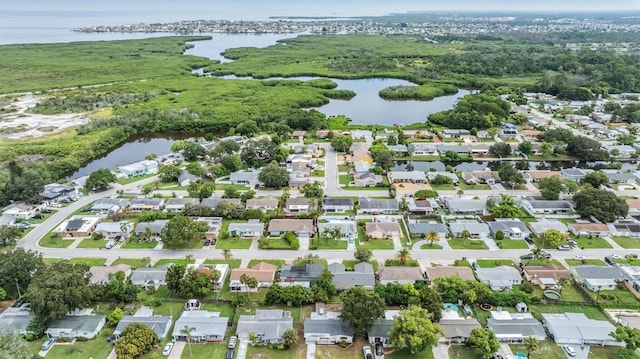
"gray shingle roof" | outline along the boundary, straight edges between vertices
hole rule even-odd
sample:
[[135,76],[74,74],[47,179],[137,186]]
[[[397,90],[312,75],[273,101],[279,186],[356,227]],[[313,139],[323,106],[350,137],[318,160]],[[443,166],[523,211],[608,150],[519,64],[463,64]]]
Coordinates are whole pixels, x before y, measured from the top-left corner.
[[323,203],[323,206],[348,206],[353,207],[354,203],[353,199],[349,199],[331,198],[325,198],[322,203]]
[[307,318],[304,322],[304,334],[315,333],[326,333],[335,336],[341,335],[348,336],[353,336],[354,332],[350,325],[349,321],[344,321],[338,318]]
[[622,273],[618,267],[601,266],[589,265],[581,265],[573,267],[573,270],[579,278],[584,279],[614,279],[612,280],[622,279],[623,277]]
[[361,209],[398,209],[398,204],[397,200],[393,199],[378,199],[362,198],[358,201]]
[[514,227],[520,230],[520,232],[526,233],[530,233],[530,230],[526,226],[526,224],[520,221],[510,220],[506,220],[504,221],[498,221],[488,222],[488,225],[492,233],[496,234],[495,233],[499,231],[508,232],[512,232]]
[[409,231],[412,233],[420,234],[424,233],[428,233],[432,231],[438,233],[447,233],[450,231],[446,225],[439,223],[410,223],[409,226]]

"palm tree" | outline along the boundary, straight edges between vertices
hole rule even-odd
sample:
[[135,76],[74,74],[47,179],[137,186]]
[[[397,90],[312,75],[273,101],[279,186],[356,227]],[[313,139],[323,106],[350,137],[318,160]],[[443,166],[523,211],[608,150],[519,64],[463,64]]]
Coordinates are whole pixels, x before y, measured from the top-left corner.
[[120,229],[123,235],[123,238],[126,240],[129,233],[130,228],[132,224],[131,223],[131,222],[124,221],[120,223]]
[[470,235],[470,234],[469,230],[466,229],[461,232],[461,237],[464,239],[469,239]]
[[324,238],[325,238],[326,242],[327,243],[332,234],[331,233],[332,230],[328,227],[325,227],[322,232],[321,236]]
[[539,348],[539,343],[536,338],[532,337],[528,337],[524,339],[524,344],[526,351],[527,349],[527,358],[531,358],[531,353],[536,352]]
[[221,277],[221,272],[217,269],[215,269],[211,271],[210,276],[210,280],[211,280],[213,284],[215,289],[217,289],[217,284]]
[[426,234],[426,240],[430,242],[431,246],[433,246],[433,244],[439,242],[440,240],[439,234],[438,233],[434,231],[431,231]]
[[411,167],[413,167],[412,163],[414,150],[415,150],[414,146],[410,144],[411,145],[407,146],[407,151],[409,155],[410,159],[410,163]]
[[229,249],[224,249],[222,253],[223,257],[228,263],[230,267],[230,261],[233,257],[233,255]]
[[319,259],[319,256],[315,254],[309,254],[304,257],[305,264],[306,263],[310,264],[312,263],[317,259]]
[[571,285],[571,281],[569,278],[565,277],[560,277],[557,282],[557,284],[560,288],[560,293],[562,293],[563,289]]
[[464,191],[461,189],[460,188],[457,192],[457,194],[459,198],[463,195],[464,195]]
[[337,240],[342,237],[341,229],[338,227],[334,227],[331,232],[332,239]]
[[187,325],[185,325],[180,331],[180,333],[185,335],[189,346],[190,356],[192,356],[192,352],[191,343],[192,339],[191,332],[196,330],[196,328],[194,327],[190,327]]
[[250,277],[245,273],[243,273],[240,277],[239,281],[240,281],[241,284],[246,286],[247,284],[247,282]]
[[252,291],[257,288],[259,284],[258,280],[254,277],[247,277],[245,281],[245,283],[250,290],[251,291]]
[[398,260],[400,265],[404,266],[408,265],[412,258],[410,252],[406,247],[402,249],[396,254],[397,261]]
[[532,260],[535,262],[539,261],[543,252],[541,248],[536,247],[536,248],[531,249]]

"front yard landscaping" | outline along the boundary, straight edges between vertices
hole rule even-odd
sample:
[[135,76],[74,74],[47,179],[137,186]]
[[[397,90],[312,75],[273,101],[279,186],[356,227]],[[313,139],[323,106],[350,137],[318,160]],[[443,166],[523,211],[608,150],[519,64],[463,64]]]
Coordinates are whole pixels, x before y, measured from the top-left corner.
[[474,240],[457,238],[448,240],[449,244],[452,249],[458,249],[479,250],[484,250],[488,249],[488,247],[483,240]]
[[433,250],[440,249],[444,248],[440,245],[438,244],[432,244],[429,243],[421,245],[420,249],[425,250]]
[[339,175],[339,184],[344,186],[348,186],[349,184],[350,183],[354,181],[354,179],[353,175]]
[[622,247],[626,249],[640,249],[640,240],[636,238],[626,237],[621,237],[615,236],[611,238],[613,239],[612,240]]
[[333,250],[346,250],[348,247],[348,242],[345,240],[338,240],[327,238],[315,238],[311,240],[310,247],[314,247],[320,250],[326,249]]
[[590,238],[586,237],[579,237],[572,235],[569,236],[577,242],[579,247],[584,248],[613,248],[604,238],[594,237]]
[[112,334],[113,329],[108,328],[103,330],[94,340],[86,341],[76,341],[72,344],[64,345],[55,344],[47,353],[47,357],[52,358],[81,359],[92,358],[106,358],[112,350],[112,345],[105,340]]
[[149,258],[135,259],[123,258],[119,258],[112,263],[112,265],[122,264],[126,264],[131,266],[133,269],[138,268],[144,267],[151,263]]
[[260,249],[291,249],[291,246],[289,242],[283,238],[266,238],[260,240],[259,245]]
[[105,248],[109,240],[100,239],[96,240],[92,238],[84,238],[77,246],[77,248]]
[[599,259],[589,259],[579,260],[571,259],[567,259],[566,261],[569,266],[586,265],[606,266],[607,264],[603,261]]
[[492,268],[503,265],[510,266],[517,268],[517,267],[514,262],[510,260],[500,259],[488,259],[482,260],[484,259],[479,259],[475,262],[482,268]]
[[394,245],[392,240],[390,239],[371,239],[363,242],[357,242],[357,246],[359,247],[363,247],[372,250],[392,250],[394,249]]
[[59,236],[49,234],[41,239],[39,242],[39,246],[50,248],[66,248],[70,246],[70,245],[74,243],[75,238],[64,239]]
[[74,264],[78,263],[85,264],[90,267],[95,266],[99,266],[103,265],[106,261],[106,259],[102,258],[71,258],[68,262]]
[[244,238],[232,237],[227,239],[218,239],[215,244],[216,249],[249,249],[254,239],[248,238]]
[[529,249],[529,247],[527,243],[523,240],[517,239],[502,239],[504,240],[496,241],[496,242],[498,246],[502,249]]

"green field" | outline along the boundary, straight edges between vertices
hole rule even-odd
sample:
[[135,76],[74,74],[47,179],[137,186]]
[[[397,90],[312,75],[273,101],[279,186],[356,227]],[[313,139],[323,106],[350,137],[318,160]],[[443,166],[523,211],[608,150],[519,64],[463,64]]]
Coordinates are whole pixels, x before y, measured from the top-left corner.
[[105,239],[99,240],[95,240],[92,238],[86,238],[81,241],[77,246],[77,248],[105,248],[109,240],[103,240]]
[[617,244],[626,249],[640,249],[640,239],[628,237],[622,237],[614,236],[613,235],[612,240],[616,242]]
[[484,241],[480,240],[476,240],[462,239],[456,238],[448,240],[449,244],[452,249],[462,249],[483,250],[487,250],[488,248]]
[[240,238],[234,237],[227,239],[218,239],[215,244],[216,249],[250,249],[253,240],[249,238]]
[[529,247],[527,243],[523,240],[519,239],[502,239],[504,240],[496,241],[496,242],[498,246],[502,249],[529,249]]

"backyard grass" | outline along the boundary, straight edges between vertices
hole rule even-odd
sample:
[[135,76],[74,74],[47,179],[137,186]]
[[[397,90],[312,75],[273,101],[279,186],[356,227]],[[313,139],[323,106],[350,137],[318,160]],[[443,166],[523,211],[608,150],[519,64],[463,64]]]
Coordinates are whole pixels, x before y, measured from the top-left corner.
[[561,299],[562,301],[573,302],[582,302],[586,303],[586,300],[582,293],[577,290],[575,286],[571,285],[572,286],[565,287],[562,289],[561,294]]
[[77,340],[74,344],[68,345],[55,345],[47,352],[46,357],[49,358],[84,359],[89,358],[106,358],[112,350],[112,345],[105,340],[112,334],[112,329],[105,329],[93,340],[82,342]]
[[342,185],[347,185],[352,182],[354,181],[354,179],[353,175],[339,175],[339,184]]
[[488,248],[486,244],[481,240],[477,240],[461,239],[455,238],[457,239],[450,239],[449,244],[452,249],[458,249],[479,250],[487,250]]
[[569,266],[586,265],[606,266],[607,264],[603,261],[599,259],[587,259],[581,260],[567,259],[566,262]]
[[[343,260],[342,263],[345,267],[345,270],[350,271],[354,269],[355,264],[359,263],[359,261],[357,260]],[[367,263],[373,264],[372,265],[375,273],[376,271],[377,273],[379,264],[378,261],[372,260]]]
[[139,268],[147,266],[150,262],[149,258],[136,259],[124,258],[119,258],[112,263],[112,265],[122,264],[126,264],[131,266],[133,268]]
[[624,348],[618,347],[603,347],[591,346],[589,353],[589,359],[608,359],[617,357],[619,351]]
[[280,268],[285,262],[284,260],[276,259],[264,259],[260,260],[254,259],[249,262],[247,267],[250,268],[257,264],[261,262],[264,262],[272,264]]
[[324,239],[314,238],[311,244],[316,246],[320,250],[326,250],[324,249],[333,250],[346,250],[348,247],[348,242],[344,240]]
[[100,239],[96,240],[95,240],[91,238],[88,238],[84,239],[78,244],[76,248],[105,248],[109,240]]
[[247,238],[243,238],[233,237],[235,238],[223,239],[218,239],[215,245],[216,249],[249,249],[254,239]]
[[228,261],[224,259],[206,259],[204,262],[205,266],[207,264],[229,264],[231,269],[239,268],[241,263],[241,259],[232,259]]
[[625,237],[621,237],[615,236],[611,238],[613,239],[612,240],[622,247],[626,249],[640,249],[640,240],[636,239],[637,238]]
[[515,263],[513,261],[504,259],[494,259],[496,260],[490,259],[479,259],[476,261],[481,268],[495,268],[495,267],[504,265],[509,266],[516,267]]
[[577,242],[579,247],[586,248],[613,248],[604,238],[595,237],[591,238],[585,237],[579,237],[571,235],[569,236]]
[[71,258],[68,263],[77,264],[85,264],[89,266],[90,267],[95,266],[99,266],[103,265],[106,261],[106,259],[102,258]]
[[154,263],[153,267],[158,267],[165,264],[169,263],[178,264],[182,265],[186,267],[189,264],[195,263],[195,259],[188,260],[185,258],[162,258],[164,259],[160,259]]
[[588,318],[596,320],[609,320],[605,313],[595,306],[589,305],[583,305],[577,306],[572,304],[552,303],[545,304],[530,304],[530,310],[534,315],[542,313],[553,313],[576,312],[584,313]]
[[428,244],[423,244],[420,248],[420,249],[425,250],[435,250],[444,248],[442,246],[437,244],[433,244],[427,243]]
[[64,239],[60,237],[52,237],[51,235],[47,235],[40,240],[39,243],[40,246],[48,248],[66,248],[70,246],[70,245],[75,242],[73,241],[78,238]]
[[627,306],[640,306],[640,301],[629,290],[617,288],[613,290],[603,290],[598,293],[588,291],[589,295],[600,304],[606,305],[609,307],[612,305],[618,304]]
[[343,165],[338,165],[338,172],[347,172],[348,170],[348,165],[341,164]]
[[496,241],[496,242],[498,246],[502,249],[529,249],[529,247],[527,243],[523,240],[517,239],[502,239],[504,240]]
[[357,242],[357,246],[359,247],[363,247],[372,250],[392,250],[394,249],[394,245],[392,240],[380,239],[371,239],[363,242]]
[[154,241],[143,241],[139,243],[138,243],[136,239],[132,238],[129,238],[121,247],[121,248],[128,249],[152,249],[158,246],[158,242]]
[[[548,338],[541,342],[539,348],[536,352],[531,355],[533,357],[549,359],[562,359],[567,358],[563,351],[563,349],[552,340]],[[511,349],[514,354],[520,352],[526,355],[527,351],[524,345],[510,345]]]

